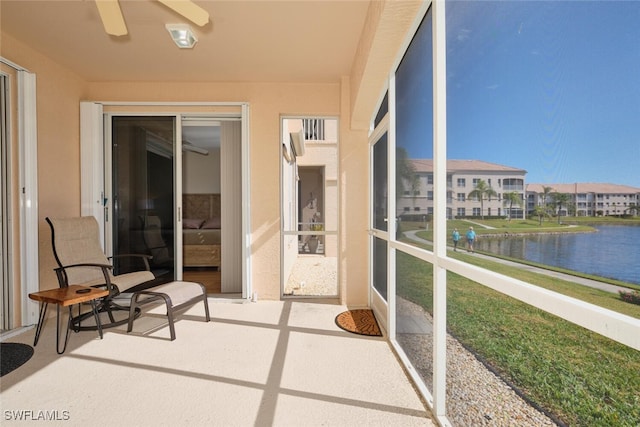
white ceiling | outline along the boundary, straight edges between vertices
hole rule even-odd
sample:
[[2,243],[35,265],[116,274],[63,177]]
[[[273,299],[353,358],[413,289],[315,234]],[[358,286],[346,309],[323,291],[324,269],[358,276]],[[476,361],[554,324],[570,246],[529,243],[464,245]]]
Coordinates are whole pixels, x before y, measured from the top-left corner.
[[204,27],[192,26],[200,40],[193,50],[181,50],[174,45],[165,28],[166,23],[189,22],[156,0],[119,0],[129,33],[121,38],[105,34],[94,0],[0,0],[1,30],[75,72],[86,81],[140,81],[307,82],[338,82],[341,76],[349,75],[369,4],[369,0],[336,0],[243,1],[194,0],[210,13],[210,22]]
[[210,149],[220,148],[220,125],[208,125],[206,126],[182,126],[182,138],[183,142],[188,143],[201,148]]

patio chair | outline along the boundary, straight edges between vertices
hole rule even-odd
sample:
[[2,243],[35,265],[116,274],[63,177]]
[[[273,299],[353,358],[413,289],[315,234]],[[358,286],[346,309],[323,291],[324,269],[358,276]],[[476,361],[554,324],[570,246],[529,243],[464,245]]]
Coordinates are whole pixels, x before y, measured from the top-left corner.
[[[103,288],[109,291],[108,295],[99,302],[98,311],[108,314],[110,322],[102,322],[102,328],[106,328],[121,325],[128,322],[129,307],[115,303],[114,298],[133,287],[146,283],[153,287],[155,277],[149,267],[149,260],[151,256],[144,254],[128,254],[115,256],[118,258],[131,257],[139,260],[143,270],[117,275],[113,275],[113,267],[109,259],[104,253],[101,246],[97,220],[92,216],[56,219],[47,217],[46,220],[51,228],[53,254],[58,265],[55,270],[60,287],[67,287],[71,285],[80,285]],[[93,313],[86,313],[73,319],[75,330],[95,330],[97,326],[81,326],[81,321]],[[113,312],[117,310],[126,311],[127,315],[122,319],[116,321]]]

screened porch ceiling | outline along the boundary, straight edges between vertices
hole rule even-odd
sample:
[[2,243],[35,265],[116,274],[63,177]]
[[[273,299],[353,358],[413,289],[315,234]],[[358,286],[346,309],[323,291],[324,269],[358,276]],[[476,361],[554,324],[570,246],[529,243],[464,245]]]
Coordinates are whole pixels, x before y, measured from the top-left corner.
[[189,23],[185,19],[155,0],[119,0],[129,35],[116,37],[105,34],[94,0],[33,0],[1,0],[0,5],[1,28],[3,32],[44,54],[89,82],[108,81],[250,82],[339,82],[342,76],[349,75],[369,6],[369,1],[236,1],[194,0],[210,13],[210,22],[202,28],[191,24],[199,40],[194,49],[177,49],[164,26],[169,23]]

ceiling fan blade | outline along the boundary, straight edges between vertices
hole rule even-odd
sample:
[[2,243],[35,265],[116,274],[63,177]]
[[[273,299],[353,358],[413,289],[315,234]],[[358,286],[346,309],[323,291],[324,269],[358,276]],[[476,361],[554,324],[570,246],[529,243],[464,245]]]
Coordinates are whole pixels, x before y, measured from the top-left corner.
[[111,35],[118,36],[122,36],[127,34],[127,28],[119,5],[118,0],[95,0],[102,22],[106,32]]
[[209,21],[209,13],[205,10],[191,1],[192,0],[158,0],[158,1],[199,26],[205,26]]

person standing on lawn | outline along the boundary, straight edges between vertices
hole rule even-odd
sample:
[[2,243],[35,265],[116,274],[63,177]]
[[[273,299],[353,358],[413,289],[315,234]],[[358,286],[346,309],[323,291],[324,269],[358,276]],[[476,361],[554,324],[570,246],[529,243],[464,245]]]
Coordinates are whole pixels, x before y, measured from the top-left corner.
[[469,229],[466,234],[467,243],[468,249],[468,251],[473,253],[474,251],[473,245],[476,238],[476,234],[472,227],[469,227]]
[[457,250],[458,243],[460,239],[460,234],[457,228],[454,228],[452,235],[452,238],[454,247],[454,251],[458,251]]

